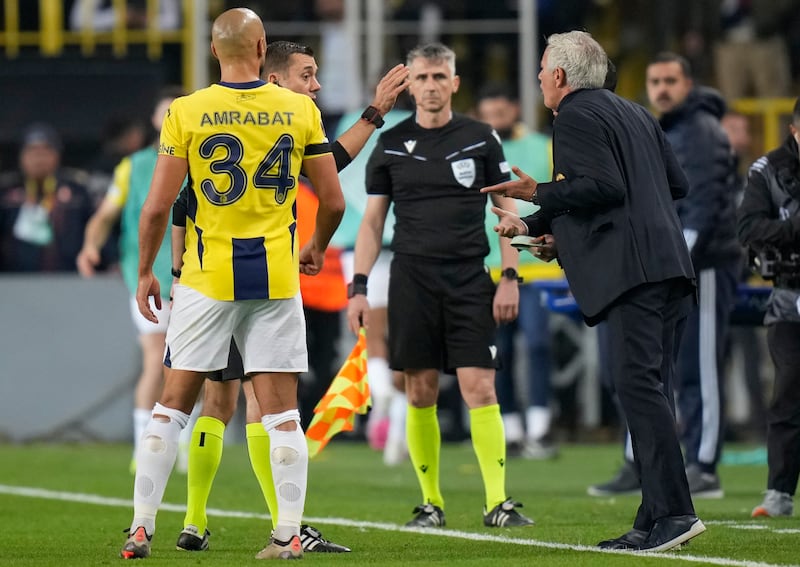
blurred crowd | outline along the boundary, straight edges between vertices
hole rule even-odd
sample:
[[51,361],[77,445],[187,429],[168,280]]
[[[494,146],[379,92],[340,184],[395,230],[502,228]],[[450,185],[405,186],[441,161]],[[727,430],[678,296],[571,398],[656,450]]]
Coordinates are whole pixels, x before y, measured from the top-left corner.
[[[588,29],[604,46],[619,72],[617,92],[627,98],[646,104],[643,76],[647,62],[657,53],[667,50],[686,56],[699,83],[718,88],[728,101],[744,97],[791,97],[800,81],[800,0],[684,0],[654,3],[643,0],[576,0],[569,2],[536,0],[538,49],[549,34],[572,29]],[[457,52],[462,86],[454,96],[454,104],[461,112],[474,107],[485,83],[517,85],[519,73],[518,0],[483,2],[476,0],[387,0],[383,5],[386,26],[383,58],[389,66],[401,60],[408,50],[422,40],[439,39]],[[209,19],[233,6],[248,6],[264,17],[269,39],[298,41],[313,48],[320,65],[321,82],[325,85],[318,98],[328,130],[334,130],[338,117],[361,106],[370,89],[364,70],[363,55],[348,37],[344,0],[303,0],[292,2],[209,0]],[[71,123],[65,135],[65,166],[88,168],[94,154],[113,134],[100,128],[105,122],[111,130],[120,119],[109,104],[81,135]],[[112,28],[116,18],[111,0],[64,0],[64,26],[70,31],[91,27],[101,32]],[[161,0],[157,23],[160,29],[171,30],[183,25],[178,0]],[[37,30],[41,15],[38,1],[19,2],[19,22],[21,30]],[[133,30],[146,26],[145,0],[128,0],[125,24]],[[167,52],[162,57],[162,82],[180,83],[180,54]],[[0,135],[0,171],[12,168],[16,142],[5,132]],[[537,107],[543,129],[547,129],[551,116]],[[450,26],[456,22],[480,22],[480,26]],[[120,104],[133,104],[121,93]],[[0,14],[0,28],[6,24],[3,10]],[[97,57],[111,57],[101,49]],[[145,91],[150,97],[158,88]]]

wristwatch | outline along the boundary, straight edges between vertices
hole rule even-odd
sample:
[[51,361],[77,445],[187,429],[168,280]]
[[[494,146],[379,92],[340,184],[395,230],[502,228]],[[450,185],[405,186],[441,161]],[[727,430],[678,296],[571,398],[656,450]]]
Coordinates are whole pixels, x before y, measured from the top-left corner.
[[353,280],[347,285],[347,298],[352,299],[356,295],[362,295],[367,296],[368,292],[367,290],[368,276],[365,274],[357,273],[353,275]]
[[181,273],[182,273],[180,269],[177,269],[173,267],[172,269],[171,267],[171,272],[172,276],[179,279],[181,277]]
[[384,121],[379,111],[376,107],[369,105],[364,111],[360,118],[374,125],[376,129],[380,129],[384,125]]
[[512,280],[516,280],[518,283],[522,283],[522,278],[518,274],[517,269],[510,267],[503,269],[501,274],[504,279]]

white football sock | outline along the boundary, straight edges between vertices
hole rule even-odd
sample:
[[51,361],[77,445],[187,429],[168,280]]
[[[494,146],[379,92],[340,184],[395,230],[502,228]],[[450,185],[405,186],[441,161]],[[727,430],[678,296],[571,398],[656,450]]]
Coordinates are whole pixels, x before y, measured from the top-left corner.
[[551,423],[551,411],[549,407],[537,406],[530,406],[526,412],[526,418],[527,434],[529,439],[536,440],[541,439],[549,432]]
[[[300,424],[299,410],[294,409],[274,415],[263,415],[262,424],[270,437],[270,461],[278,506],[278,515],[273,533],[274,538],[281,541],[288,541],[295,535],[299,535],[304,508],[307,485],[308,457],[308,446]],[[275,428],[280,425],[293,420],[296,424],[295,431],[283,431]]]
[[389,407],[389,426],[383,458],[385,464],[390,466],[398,464],[404,460],[408,454],[406,435],[406,424],[407,402],[406,395],[402,392],[394,390],[391,399]]
[[198,400],[195,404],[186,425],[182,430],[179,437],[178,453],[175,467],[178,472],[185,474],[188,470],[189,448],[191,444],[192,433],[195,425],[202,412],[202,400]]
[[394,389],[392,385],[392,372],[386,359],[375,357],[371,357],[367,362],[368,378],[372,400],[372,406],[369,416],[369,420],[385,418],[388,413],[390,400]]
[[139,447],[141,438],[146,426],[150,420],[152,413],[152,409],[138,408],[133,409],[133,429],[134,451],[134,457]]
[[519,412],[503,413],[502,417],[505,433],[506,443],[519,443],[523,441],[524,435],[523,423],[521,414]]
[[151,418],[144,431],[136,457],[137,467],[134,490],[134,517],[131,526],[131,532],[139,526],[144,526],[148,534],[152,535],[155,530],[155,517],[162,500],[164,491],[177,454],[178,440],[182,428],[186,425],[189,416],[178,410],[165,407],[157,403],[152,414],[166,417]]

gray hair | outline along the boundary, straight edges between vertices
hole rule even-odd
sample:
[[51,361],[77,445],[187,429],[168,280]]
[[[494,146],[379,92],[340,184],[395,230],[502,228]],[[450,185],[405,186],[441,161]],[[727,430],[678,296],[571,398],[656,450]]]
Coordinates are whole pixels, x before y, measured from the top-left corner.
[[437,63],[445,62],[450,68],[451,72],[455,77],[455,62],[456,56],[454,51],[448,47],[440,43],[428,43],[430,44],[419,45],[408,52],[406,65],[410,66],[415,59],[422,58]]
[[608,68],[608,59],[606,53],[600,45],[589,33],[581,31],[569,31],[571,32],[550,35],[547,40],[548,51],[547,64],[548,71],[562,67],[566,76],[566,85],[574,89],[589,88],[603,88]]

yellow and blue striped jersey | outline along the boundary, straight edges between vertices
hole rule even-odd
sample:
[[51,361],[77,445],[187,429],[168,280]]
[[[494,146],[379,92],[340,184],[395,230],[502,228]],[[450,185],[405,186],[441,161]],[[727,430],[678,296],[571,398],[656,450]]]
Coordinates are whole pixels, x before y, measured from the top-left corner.
[[175,100],[166,115],[161,132],[159,154],[187,158],[190,184],[185,250],[181,283],[217,300],[276,299],[293,297],[299,290],[299,272],[296,205],[297,181],[303,160],[330,152],[319,110],[310,98],[262,81],[247,83],[220,83]]

